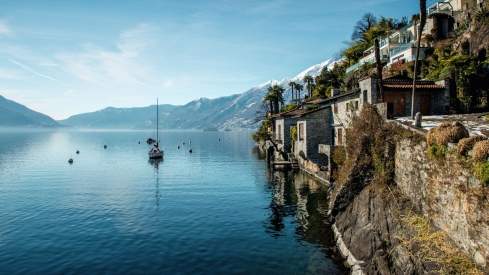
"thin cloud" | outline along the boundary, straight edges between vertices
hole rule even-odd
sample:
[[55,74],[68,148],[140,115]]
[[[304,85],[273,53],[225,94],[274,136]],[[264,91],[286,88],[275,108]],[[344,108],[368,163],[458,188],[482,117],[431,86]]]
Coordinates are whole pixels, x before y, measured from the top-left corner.
[[23,74],[16,70],[15,70],[0,68],[0,79],[9,80],[18,80],[23,78]]
[[12,32],[11,28],[10,28],[6,22],[0,20],[0,36],[3,35],[10,35]]
[[54,81],[58,81],[58,80],[52,77],[37,71],[31,67],[16,60],[9,58],[8,61],[13,64],[30,73],[43,78]]
[[139,58],[151,42],[151,34],[155,31],[153,27],[147,24],[140,24],[135,27],[122,32],[115,44],[117,49],[113,50],[106,49],[93,45],[88,45],[84,46],[81,52],[73,53],[61,53],[56,56],[66,71],[80,80],[97,84],[102,84],[110,82],[122,84],[127,84],[146,85],[149,80],[149,70]]

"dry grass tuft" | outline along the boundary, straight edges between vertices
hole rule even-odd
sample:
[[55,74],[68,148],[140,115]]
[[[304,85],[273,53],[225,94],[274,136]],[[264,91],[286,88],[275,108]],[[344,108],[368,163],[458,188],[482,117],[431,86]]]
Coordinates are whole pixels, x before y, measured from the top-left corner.
[[473,159],[477,161],[485,161],[488,159],[489,155],[489,140],[484,140],[482,141],[476,142],[473,148]]
[[352,118],[351,126],[346,131],[346,138],[347,142],[345,148],[346,158],[338,171],[337,180],[339,187],[347,182],[357,182],[362,184],[366,184],[370,182],[375,175],[376,179],[380,177],[387,181],[393,177],[393,154],[392,152],[395,147],[395,137],[393,127],[385,123],[384,119],[380,116],[376,108],[371,105],[365,105],[362,109],[359,115]]
[[460,252],[449,240],[446,234],[440,230],[434,230],[427,218],[412,213],[403,217],[402,221],[408,231],[411,232],[412,236],[406,237],[400,239],[401,243],[407,248],[414,253],[414,256],[419,258],[425,262],[435,263],[440,274],[483,274],[477,267],[473,261],[466,255]]
[[482,136],[472,136],[474,137],[465,138],[461,139],[458,144],[457,146],[457,150],[459,154],[463,156],[467,156],[468,152],[472,150],[474,146],[477,142],[485,140],[486,138]]
[[455,122],[451,123],[445,122],[437,127],[430,130],[427,135],[427,141],[429,145],[446,145],[449,143],[456,143],[460,140],[464,138],[468,138],[469,136],[468,130],[459,122]]

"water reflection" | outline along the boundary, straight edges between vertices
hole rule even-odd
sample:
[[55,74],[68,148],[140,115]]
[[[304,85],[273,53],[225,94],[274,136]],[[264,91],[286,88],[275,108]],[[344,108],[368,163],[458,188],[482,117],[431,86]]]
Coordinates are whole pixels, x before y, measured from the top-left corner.
[[[284,235],[288,231],[286,225],[295,227],[293,229],[299,240],[320,245],[328,250],[334,246],[334,242],[330,224],[328,224],[327,215],[328,198],[327,197],[327,187],[303,173],[283,172],[275,171],[270,173],[270,183],[271,195],[270,214],[266,223],[266,231],[272,236],[276,238]],[[293,223],[287,223],[283,221],[286,219],[292,219]]]
[[157,208],[158,209],[159,209],[160,203],[161,193],[160,195],[159,176],[159,168],[160,164],[162,161],[162,159],[149,159],[148,163],[154,167],[155,187],[155,204]]
[[[270,183],[266,173],[266,162],[258,159],[250,152],[253,145],[248,133],[224,133],[170,132],[162,133],[162,146],[165,150],[165,162],[149,162],[145,143],[137,144],[149,133],[136,131],[118,132],[64,131],[51,132],[0,133],[0,218],[0,274],[51,273],[121,274],[126,273],[165,274],[337,274],[343,271],[321,244],[325,234],[314,230],[314,224],[322,222],[314,203],[323,200],[322,191],[317,193],[314,185],[302,183],[293,177],[282,177]],[[187,150],[178,150],[176,145],[191,138],[194,152],[191,156]],[[69,157],[74,157],[74,166],[69,166],[66,162]],[[327,230],[327,226],[320,226],[319,230]],[[108,144],[108,150],[103,149],[103,144]],[[74,155],[77,149],[82,154]]]

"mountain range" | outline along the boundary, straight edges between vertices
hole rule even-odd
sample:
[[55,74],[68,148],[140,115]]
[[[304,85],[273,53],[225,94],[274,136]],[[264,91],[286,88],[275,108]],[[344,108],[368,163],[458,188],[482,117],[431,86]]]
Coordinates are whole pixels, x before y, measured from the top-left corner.
[[[265,114],[265,106],[262,100],[269,87],[274,84],[280,85],[286,89],[284,96],[286,101],[290,101],[290,90],[288,84],[291,80],[303,84],[302,80],[306,75],[315,76],[319,74],[323,68],[334,64],[334,59],[329,59],[321,63],[312,66],[291,78],[286,78],[279,81],[273,80],[252,88],[242,93],[213,99],[201,98],[180,106],[164,104],[159,106],[160,128],[167,129],[255,129]],[[10,112],[5,117],[0,100],[0,125],[11,125],[25,126],[29,125],[28,117],[32,117],[33,112],[38,115],[36,122],[29,122],[33,125],[39,125],[54,126],[58,125],[85,128],[143,129],[154,127],[156,118],[156,106],[129,108],[120,108],[110,107],[94,112],[78,114],[57,122],[46,116],[30,110],[18,103],[29,116],[25,115],[22,111]]]
[[9,127],[55,127],[60,126],[58,122],[48,116],[32,110],[25,106],[8,99],[0,95],[0,126]]

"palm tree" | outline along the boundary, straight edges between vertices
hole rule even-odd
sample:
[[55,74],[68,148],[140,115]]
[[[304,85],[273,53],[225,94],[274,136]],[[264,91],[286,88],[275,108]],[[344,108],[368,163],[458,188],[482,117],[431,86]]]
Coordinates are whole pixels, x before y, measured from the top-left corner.
[[283,105],[284,101],[283,94],[285,90],[285,89],[278,85],[274,85],[272,88],[274,97],[275,99],[274,106],[275,104],[275,109],[278,113],[280,110],[280,105]]
[[275,99],[273,93],[273,91],[271,85],[268,89],[267,93],[263,99],[264,102],[268,102],[268,105],[269,111],[272,114],[276,113],[275,112],[274,107],[274,103]]
[[277,113],[280,111],[280,104],[283,104],[284,102],[283,94],[284,90],[281,86],[275,85],[273,85],[268,88],[267,93],[264,98],[264,101],[268,101],[270,111],[272,114]]
[[353,41],[358,41],[369,42],[371,41],[364,41],[365,39],[365,35],[371,28],[377,24],[377,18],[371,13],[367,13],[363,15],[363,16],[356,24],[351,38],[352,38]]
[[290,86],[291,90],[291,98],[293,102],[294,100],[295,94],[295,90],[297,83],[293,81],[291,81],[287,84]]
[[312,88],[314,84],[314,80],[312,76],[308,75],[307,75],[303,78],[303,82],[307,85],[306,86],[308,93],[308,97],[310,97],[311,96]]
[[296,83],[296,84],[295,88],[298,94],[298,101],[300,101],[301,97],[300,95],[302,90],[303,90],[304,86],[299,83]]

